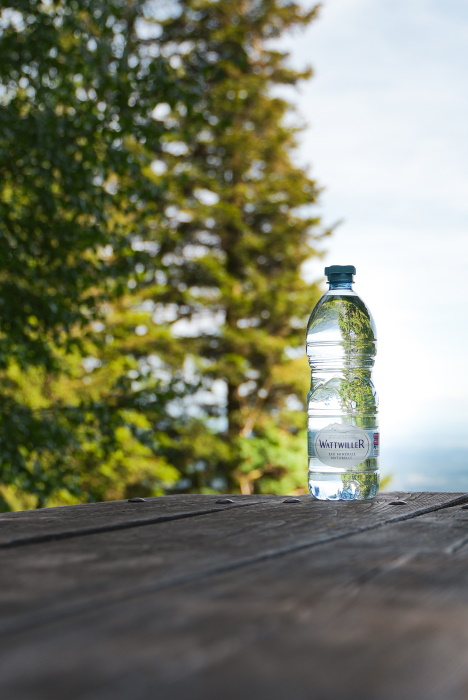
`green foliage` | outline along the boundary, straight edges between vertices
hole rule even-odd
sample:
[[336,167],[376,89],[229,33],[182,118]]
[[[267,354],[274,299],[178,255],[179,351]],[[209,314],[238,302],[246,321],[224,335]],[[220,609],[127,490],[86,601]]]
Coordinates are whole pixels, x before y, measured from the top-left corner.
[[[0,102],[0,165],[3,176],[0,191],[0,368],[3,372],[0,422],[0,461],[4,483],[35,495],[40,506],[61,488],[77,496],[84,491],[97,498],[105,493],[102,483],[97,492],[81,479],[91,450],[102,459],[114,455],[119,443],[118,431],[133,424],[123,410],[131,410],[136,397],[123,390],[125,362],[114,367],[105,390],[92,396],[86,389],[86,375],[75,356],[86,356],[94,323],[106,318],[114,300],[120,298],[137,266],[148,260],[149,254],[135,249],[134,242],[143,227],[142,208],[146,217],[162,208],[162,189],[143,173],[154,157],[147,143],[157,144],[165,128],[150,116],[156,100],[175,94],[169,62],[151,54],[150,47],[139,40],[135,27],[142,14],[142,3],[61,1],[57,2],[13,2],[0,13]],[[70,374],[77,379],[67,395],[56,391],[57,376]],[[95,339],[93,352],[99,357],[106,344]],[[33,397],[32,385],[42,398],[37,402]],[[124,405],[118,404],[125,393]]]
[[[168,167],[186,175],[182,190],[174,188],[170,206],[172,235],[165,250],[168,262],[167,279],[178,293],[172,300],[179,312],[204,331],[193,333],[188,325],[184,331],[187,357],[192,356],[198,377],[207,392],[219,386],[221,397],[198,407],[204,425],[216,424],[226,439],[225,449],[218,455],[216,472],[223,477],[225,489],[257,490],[301,487],[305,482],[304,436],[297,430],[303,415],[307,371],[294,359],[303,343],[304,322],[317,297],[317,288],[305,283],[301,275],[302,264],[314,254],[313,239],[319,222],[307,213],[317,197],[316,184],[291,160],[296,146],[296,129],[286,123],[290,105],[272,92],[275,85],[292,85],[309,76],[309,71],[297,72],[287,66],[287,57],[268,41],[294,26],[307,24],[316,12],[304,12],[296,3],[197,0],[183,3],[184,10],[177,18],[166,21],[160,41],[165,55],[179,58],[176,69],[179,83],[196,85],[199,96],[187,110],[171,109],[166,116],[167,123],[177,123],[184,147],[166,155]],[[205,486],[210,484],[211,464],[201,458],[196,489],[206,469]],[[298,410],[293,417],[291,405]]]
[[293,85],[310,74],[293,70],[271,41],[293,27],[306,25],[316,14],[280,0],[179,0],[156,16],[154,3],[117,0],[58,0],[54,2],[11,2],[0,14],[0,163],[3,176],[0,188],[0,366],[1,373],[0,454],[5,508],[188,490],[292,491],[305,483],[303,411],[308,374],[297,354],[303,342],[304,322],[317,297],[317,289],[302,280],[301,265],[314,254],[313,240],[321,234],[318,220],[308,213],[317,196],[317,186],[293,160],[297,130],[289,125],[290,105],[272,90],[278,85]]

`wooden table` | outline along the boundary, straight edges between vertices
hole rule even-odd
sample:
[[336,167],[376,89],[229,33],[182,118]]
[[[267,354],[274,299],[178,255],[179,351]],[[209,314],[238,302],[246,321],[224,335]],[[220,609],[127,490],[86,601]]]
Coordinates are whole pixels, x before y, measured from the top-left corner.
[[[420,493],[382,493],[373,502],[317,502],[306,496],[290,504],[281,496],[231,496],[233,503],[219,503],[219,496],[171,496],[134,503],[123,501],[0,515],[1,599],[0,688],[2,700],[135,700],[151,698],[159,700],[267,700],[466,700],[468,696],[468,516],[467,494]],[[397,498],[407,503],[392,505]]]

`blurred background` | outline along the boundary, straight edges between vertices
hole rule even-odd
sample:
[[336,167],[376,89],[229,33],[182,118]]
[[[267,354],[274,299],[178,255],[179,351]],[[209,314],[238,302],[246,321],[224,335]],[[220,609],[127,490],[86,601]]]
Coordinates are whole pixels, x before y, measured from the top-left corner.
[[468,489],[468,443],[464,406],[468,377],[463,365],[467,338],[465,277],[468,167],[466,106],[468,10],[457,0],[440,3],[331,0],[322,6],[278,0],[162,0],[148,2],[63,0],[7,3],[0,9],[0,239],[2,254],[0,262],[0,509],[5,510],[180,492],[305,493],[306,478],[305,396],[310,378],[303,348],[306,319],[324,289],[323,269],[326,264],[353,264],[357,267],[356,288],[372,310],[380,334],[375,379],[381,401],[382,469],[387,489],[462,491]]
[[[295,64],[307,59],[314,67],[315,77],[301,89],[298,106],[309,126],[302,138],[304,157],[325,189],[319,201],[326,221],[342,221],[326,244],[326,264],[349,263],[357,266],[356,289],[369,305],[376,321],[379,343],[375,378],[379,393],[382,448],[381,469],[391,477],[390,488],[459,491],[468,490],[468,424],[466,410],[468,375],[465,358],[468,346],[468,290],[466,285],[468,252],[468,51],[468,7],[457,0],[443,2],[410,0],[391,4],[366,0],[332,0],[322,5],[319,20],[291,43]],[[318,278],[322,268],[315,259],[307,270],[312,278]]]

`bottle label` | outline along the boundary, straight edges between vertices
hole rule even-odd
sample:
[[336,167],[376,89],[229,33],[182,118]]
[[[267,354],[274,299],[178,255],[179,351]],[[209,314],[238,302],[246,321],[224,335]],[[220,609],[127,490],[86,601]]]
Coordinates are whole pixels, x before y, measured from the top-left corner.
[[374,430],[365,430],[350,424],[333,423],[318,431],[309,433],[309,456],[318,458],[325,465],[336,467],[351,467],[356,466],[370,457],[377,457],[379,448],[379,433]]

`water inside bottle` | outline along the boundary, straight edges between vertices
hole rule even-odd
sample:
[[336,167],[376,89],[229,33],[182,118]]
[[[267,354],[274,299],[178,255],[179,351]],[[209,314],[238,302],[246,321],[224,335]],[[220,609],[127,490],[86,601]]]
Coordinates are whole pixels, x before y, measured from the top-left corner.
[[376,332],[372,316],[364,303],[350,286],[346,289],[330,289],[319,302],[310,317],[307,332],[307,353],[311,370],[311,388],[308,398],[309,488],[311,495],[318,499],[329,500],[360,500],[374,497],[379,487],[378,452],[377,398],[371,375],[376,351]]

